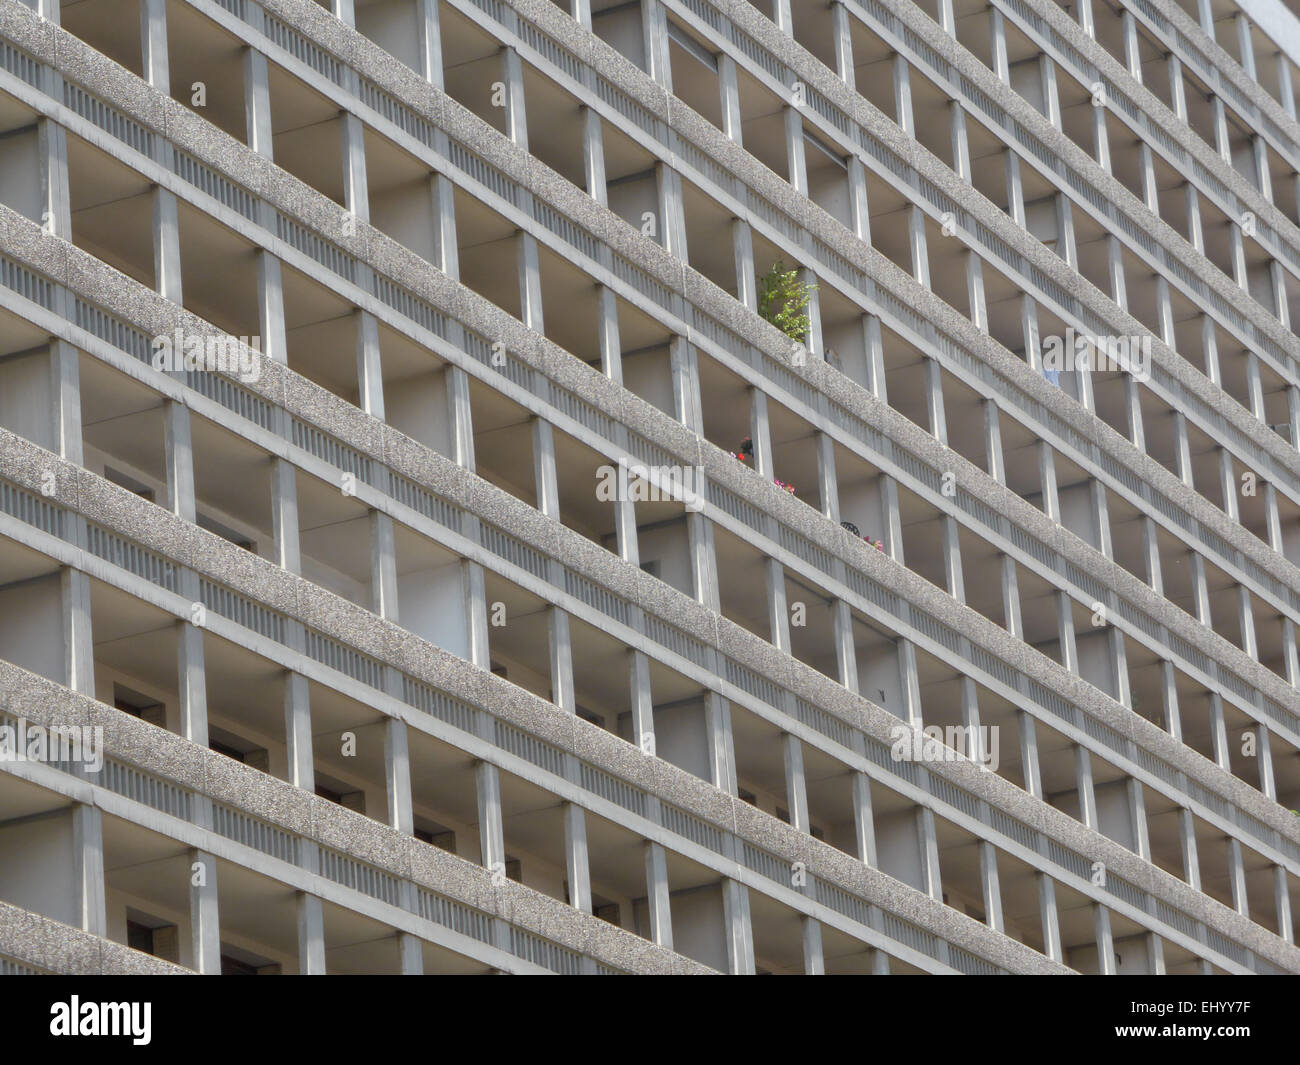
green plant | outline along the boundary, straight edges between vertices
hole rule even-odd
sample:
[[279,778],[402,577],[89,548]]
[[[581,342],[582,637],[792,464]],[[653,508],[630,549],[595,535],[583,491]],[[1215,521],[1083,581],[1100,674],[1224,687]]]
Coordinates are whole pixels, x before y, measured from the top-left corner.
[[810,325],[807,310],[811,293],[817,289],[815,285],[800,280],[798,269],[786,270],[783,262],[778,260],[760,280],[759,311],[762,317],[774,325],[794,341],[801,343],[806,339]]

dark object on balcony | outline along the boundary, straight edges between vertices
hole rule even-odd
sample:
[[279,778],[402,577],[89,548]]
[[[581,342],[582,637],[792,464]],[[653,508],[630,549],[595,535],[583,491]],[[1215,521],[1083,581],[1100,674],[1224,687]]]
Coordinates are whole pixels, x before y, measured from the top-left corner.
[[861,534],[859,528],[854,523],[847,521],[841,521],[841,526],[855,536],[860,538]]

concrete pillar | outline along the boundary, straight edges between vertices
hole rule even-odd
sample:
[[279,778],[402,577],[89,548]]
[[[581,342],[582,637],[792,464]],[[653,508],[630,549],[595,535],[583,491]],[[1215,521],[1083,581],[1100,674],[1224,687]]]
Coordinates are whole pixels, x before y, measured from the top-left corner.
[[307,678],[301,674],[289,672],[284,675],[284,705],[287,765],[287,778],[290,783],[309,792],[314,792],[314,761],[309,688]]
[[813,918],[802,915],[801,920],[802,941],[805,975],[825,975],[824,956],[820,922]]
[[550,423],[541,417],[536,416],[531,419],[531,427],[534,473],[537,498],[537,509],[546,516],[559,520],[558,478],[553,434]]
[[247,144],[255,152],[269,159],[273,157],[271,106],[269,92],[269,71],[265,55],[250,47],[243,51],[243,63],[246,133]]
[[592,905],[585,811],[581,806],[567,802],[562,805],[564,821],[565,870],[569,888],[570,905],[583,912],[592,913]]
[[82,803],[73,805],[72,815],[75,880],[74,885],[79,926],[82,930],[101,937],[108,936],[106,909],[102,816],[98,807]]
[[181,727],[181,735],[195,743],[206,747],[209,741],[206,694],[206,679],[202,630],[187,621],[177,621],[176,626],[178,657],[177,665],[178,681],[178,705]]
[[485,868],[494,873],[504,873],[505,855],[499,771],[494,764],[481,761],[475,765],[476,791],[482,864]]
[[297,910],[299,975],[326,975],[323,915],[320,897],[300,891],[297,895]]
[[194,969],[201,974],[221,975],[221,955],[216,858],[200,850],[191,850],[189,854],[190,916]]
[[583,140],[584,182],[587,193],[599,204],[607,205],[607,189],[601,118],[597,112],[584,105],[581,109],[583,121]]
[[804,771],[802,743],[797,736],[787,733],[782,735],[784,770],[785,774],[786,796],[791,826],[804,833],[809,832],[810,826],[805,775]]
[[274,561],[290,573],[299,574],[301,570],[300,542],[296,485],[296,469],[289,461],[276,457],[271,460],[271,493]]
[[411,835],[414,831],[412,785],[407,727],[405,722],[396,718],[386,718],[384,722],[384,743],[385,773],[389,822],[389,826],[404,834]]
[[726,935],[729,972],[738,975],[753,975],[755,971],[753,936],[748,890],[746,886],[730,878],[724,878],[722,882],[723,904],[723,918]]
[[1201,880],[1199,866],[1198,847],[1196,838],[1194,817],[1189,809],[1179,808],[1179,817],[1180,841],[1184,867],[1184,879],[1194,890],[1201,891]]
[[650,940],[656,944],[669,949],[673,947],[672,923],[665,851],[660,844],[647,841],[644,846],[647,884],[647,900],[650,924]]
[[522,66],[518,52],[512,47],[506,46],[501,49],[501,75],[505,90],[505,135],[520,149],[527,152],[529,147],[528,139]]
[[90,582],[89,577],[79,570],[64,567],[60,570],[62,623],[64,648],[65,682],[69,688],[93,698],[95,694],[94,679],[94,646],[93,642]]
[[1040,799],[1044,798],[1042,787],[1036,734],[1035,719],[1026,711],[1018,710],[1017,715],[1022,769],[1025,783],[1025,790],[1033,796]]
[[576,713],[576,701],[569,616],[563,609],[551,605],[547,610],[548,651],[551,685],[551,700],[558,707],[570,713]]
[[711,782],[726,793],[735,796],[738,790],[736,774],[734,742],[728,701],[716,692],[710,691],[705,693],[706,716],[706,741],[708,749]]
[[854,772],[852,778],[852,798],[854,817],[855,836],[858,857],[867,866],[876,867],[878,863],[874,829],[874,820],[869,778],[864,773]]
[[986,916],[986,924],[992,929],[998,932],[1005,932],[1005,927],[1000,894],[1000,884],[997,863],[997,850],[988,840],[979,840],[979,853],[982,897]]
[[1111,927],[1109,909],[1095,902],[1092,907],[1095,937],[1097,945],[1099,971],[1101,975],[1116,975],[1115,951]]
[[1060,962],[1064,960],[1061,942],[1054,881],[1046,874],[1040,872],[1036,874],[1045,955],[1052,960]]

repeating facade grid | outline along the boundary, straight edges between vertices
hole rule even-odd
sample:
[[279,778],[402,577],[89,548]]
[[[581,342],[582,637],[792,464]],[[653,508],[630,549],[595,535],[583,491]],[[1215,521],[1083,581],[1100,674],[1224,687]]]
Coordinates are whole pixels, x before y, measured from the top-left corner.
[[1294,920],[1300,895],[1300,20],[1268,0],[0,0],[0,973],[749,973],[1180,974],[1300,972]]

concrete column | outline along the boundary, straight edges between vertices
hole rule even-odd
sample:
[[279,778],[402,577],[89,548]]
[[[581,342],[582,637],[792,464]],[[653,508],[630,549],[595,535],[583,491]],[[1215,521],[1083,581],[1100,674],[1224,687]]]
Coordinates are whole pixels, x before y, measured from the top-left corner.
[[282,276],[279,260],[268,252],[260,250],[255,252],[258,294],[259,326],[263,355],[282,364],[287,364],[287,336],[284,312]]
[[1007,149],[1004,153],[1004,160],[1008,193],[1008,212],[1013,222],[1022,228],[1026,226],[1026,218],[1024,202],[1023,183],[1021,175],[1019,158],[1014,151]]
[[988,840],[979,840],[979,852],[982,898],[986,916],[986,924],[992,929],[998,932],[1005,932],[1005,927],[1000,892],[1000,883],[997,862],[997,850]]
[[1216,692],[1211,692],[1209,698],[1209,720],[1214,761],[1226,772],[1231,772],[1231,759],[1221,696]]
[[648,659],[644,653],[631,649],[628,653],[633,729],[633,741],[646,755],[655,753],[653,701]]
[[920,853],[923,888],[932,899],[942,902],[943,896],[934,813],[929,807],[919,807],[917,811],[917,825]]
[[726,793],[735,796],[738,790],[736,776],[735,753],[729,706],[726,700],[716,692],[708,691],[705,695],[706,721],[706,739],[709,761],[711,782]]
[[52,338],[50,345],[51,422],[53,429],[53,450],[60,456],[77,465],[83,465],[81,409],[79,382],[79,355],[76,349],[65,341]]
[[1006,484],[1005,467],[1000,429],[1000,412],[995,399],[988,398],[981,401],[984,420],[984,429],[986,470],[993,479],[1001,484]]
[[512,47],[506,46],[501,49],[501,75],[505,90],[505,135],[518,147],[526,153],[529,149],[522,66],[518,52]]
[[1044,798],[1041,779],[1035,720],[1028,712],[1018,709],[1017,714],[1022,769],[1025,783],[1025,789],[1030,795],[1040,799]]
[[164,459],[166,464],[167,494],[167,505],[169,510],[191,524],[196,521],[196,499],[189,410],[182,402],[175,400],[165,400],[163,409],[164,419]]
[[992,61],[991,66],[998,79],[1010,85],[1008,53],[1004,23],[1001,11],[997,7],[989,6],[989,15],[990,47]]
[[585,810],[580,806],[566,801],[563,805],[564,827],[565,864],[566,877],[569,885],[570,905],[583,912],[592,913],[592,906]]
[[641,5],[643,39],[645,43],[645,70],[653,80],[668,92],[672,92],[671,68],[669,54],[669,38],[666,11],[661,0],[646,0]]
[[368,515],[368,526],[370,546],[370,580],[371,608],[374,613],[387,620],[398,621],[398,578],[396,568],[394,523],[388,514],[372,509]]
[[861,160],[854,156],[849,158],[847,168],[850,201],[851,227],[856,236],[866,244],[871,245],[871,231],[865,168]]
[[964,181],[969,184],[973,181],[965,109],[960,100],[954,100],[949,103],[949,120],[954,172]]
[[882,508],[885,526],[885,549],[890,558],[902,565],[904,561],[904,551],[901,528],[901,510],[898,497],[897,482],[892,476],[883,473],[880,478],[882,502]]
[[453,280],[459,280],[458,246],[454,198],[454,184],[442,174],[433,174],[430,179],[430,192],[433,210],[434,264]]
[[694,346],[684,337],[674,335],[669,346],[670,362],[674,399],[674,414],[687,428],[699,435],[703,436],[702,400],[697,357]]
[[377,320],[368,312],[359,310],[354,313],[358,391],[358,407],[380,420],[385,419],[383,374]]
[[680,175],[675,170],[663,163],[656,163],[655,168],[658,210],[661,222],[662,244],[666,251],[684,261],[688,261],[686,228],[684,213],[684,200]]
[[309,792],[314,792],[314,761],[309,688],[307,678],[301,674],[289,672],[284,675],[284,705],[287,765],[287,778],[290,783]]
[[1088,828],[1099,829],[1095,791],[1093,780],[1090,754],[1086,747],[1076,744],[1074,749],[1077,792],[1080,809],[1080,819]]
[[353,113],[345,111],[340,117],[341,151],[343,170],[343,197],[345,209],[359,222],[369,222],[369,202],[364,137],[364,126],[360,118]]
[[736,298],[751,311],[758,312],[757,278],[752,243],[751,228],[746,220],[734,219],[731,224],[734,263],[736,276]]
[[1018,589],[1018,576],[1014,559],[1008,555],[1001,555],[1001,582],[1005,627],[1009,634],[1023,640],[1024,631]]
[[1050,444],[1040,440],[1037,446],[1041,486],[1041,508],[1047,517],[1059,523],[1061,519],[1061,513],[1055,471],[1054,452]]
[[786,106],[783,111],[788,181],[796,191],[806,196],[808,192],[808,179],[804,144],[802,119],[797,109],[792,106]]
[[982,332],[987,333],[989,324],[985,295],[982,261],[974,251],[968,251],[965,256],[968,304],[970,309],[970,319],[973,325]]
[[1249,917],[1249,910],[1242,848],[1239,840],[1230,836],[1228,840],[1228,872],[1234,909],[1244,917]]
[[958,524],[951,515],[945,514],[940,516],[943,558],[946,588],[951,596],[960,603],[965,603],[964,583]]
[[1266,725],[1257,723],[1252,728],[1255,739],[1260,781],[1260,790],[1269,799],[1277,801],[1276,777],[1271,749],[1271,735]]
[[537,241],[531,234],[520,231],[516,234],[517,266],[520,289],[520,318],[527,327],[540,333],[544,331],[543,318],[543,302]]
[[273,158],[271,107],[269,91],[269,72],[265,55],[251,48],[243,50],[243,62],[246,134],[247,145],[255,152],[269,159]]
[[622,358],[617,299],[613,291],[602,284],[598,289],[598,339],[602,372],[618,385],[623,383],[622,366]]
[[647,840],[644,846],[647,884],[647,900],[650,924],[650,940],[656,944],[669,949],[673,949],[673,938],[668,879],[666,865],[666,856],[663,846]]
[[873,809],[869,778],[861,772],[854,772],[852,778],[852,799],[854,815],[855,837],[858,857],[867,866],[874,867],[878,865],[877,851],[875,838]]
[[99,807],[77,802],[72,809],[73,849],[75,876],[74,886],[79,927],[84,931],[104,938],[108,935],[106,910],[102,818]]
[[1273,866],[1275,906],[1278,916],[1279,937],[1288,943],[1295,944],[1295,932],[1287,880],[1287,873],[1285,868],[1281,866]]
[[753,468],[758,474],[766,479],[774,477],[766,393],[756,387],[751,387],[749,391],[751,416],[751,439],[753,447]]
[[553,433],[549,422],[537,415],[531,419],[531,427],[534,473],[537,498],[537,509],[544,515],[559,520],[558,478]]
[[1054,881],[1046,874],[1040,872],[1036,874],[1044,945],[1044,954],[1050,959],[1060,962],[1064,960],[1061,942]]
[[1194,890],[1201,891],[1201,880],[1199,866],[1198,848],[1195,832],[1194,817],[1189,809],[1179,808],[1180,839],[1184,868],[1185,880]]
[[462,563],[463,597],[466,609],[466,623],[470,646],[469,660],[481,668],[490,669],[490,658],[485,581],[483,567],[479,564],[467,560]]
[[505,855],[499,771],[494,764],[481,761],[475,765],[476,791],[482,864],[488,870],[494,872],[504,872]]
[[1066,592],[1056,591],[1057,616],[1061,659],[1061,664],[1072,673],[1079,673],[1079,663],[1073,618],[1073,602]]
[[786,801],[788,806],[791,826],[807,834],[810,825],[808,809],[806,783],[804,769],[802,744],[797,736],[787,733],[782,736],[786,792]]
[[417,937],[409,933],[399,932],[395,938],[398,952],[398,963],[400,975],[407,976],[413,976],[424,975],[422,941]]
[[940,444],[947,444],[947,421],[942,386],[942,372],[938,359],[927,356],[924,361],[927,411],[930,431]]
[[722,132],[739,146],[743,144],[742,123],[738,83],[738,76],[734,58],[724,52],[718,55],[718,77],[720,89],[722,122]]
[[913,279],[924,288],[931,289],[931,284],[925,228],[925,214],[918,206],[914,205],[906,208],[908,215],[908,233]]
[[570,713],[576,713],[576,701],[574,681],[571,638],[568,614],[560,608],[552,606],[547,608],[547,619],[548,650],[551,684],[551,699],[556,706]]
[[61,126],[49,119],[42,118],[37,121],[38,150],[41,163],[40,179],[41,183],[42,226],[51,234],[65,240],[72,240],[66,131]]
[[738,975],[753,975],[755,971],[753,936],[748,889],[739,882],[725,877],[722,882],[723,904],[723,917],[726,934],[729,972]]
[[66,686],[80,693],[94,697],[94,648],[92,630],[91,598],[89,577],[81,571],[65,567],[60,570],[62,623],[64,648],[64,674]]
[[297,911],[299,966],[299,975],[326,975],[323,915],[320,898],[300,891],[297,896]]
[[438,0],[415,0],[417,31],[418,71],[424,79],[440,90],[444,89],[444,83],[439,6]]
[[770,642],[780,650],[789,653],[791,650],[790,619],[786,593],[784,568],[778,559],[768,558],[765,562],[766,598],[768,603]]
[[607,190],[601,119],[596,111],[584,105],[581,109],[583,120],[583,142],[584,180],[587,193],[599,204],[607,205]]
[[804,963],[804,975],[825,975],[824,956],[820,922],[813,918],[804,915],[801,919],[802,940]]
[[835,57],[834,71],[850,90],[855,89],[855,71],[851,35],[851,18],[844,3],[839,0],[832,0],[831,7],[833,45]]
[[299,574],[301,570],[300,542],[296,485],[296,471],[294,466],[286,460],[276,457],[271,460],[271,494],[274,562],[291,573]]
[[720,591],[712,522],[702,514],[693,512],[687,514],[688,549],[690,553],[692,573],[692,588],[695,599],[714,612],[720,612]]
[[1160,662],[1162,701],[1166,729],[1174,739],[1181,741],[1182,737],[1181,724],[1177,692],[1177,672],[1167,659]]
[[152,191],[152,226],[155,290],[169,300],[183,306],[181,258],[177,199],[172,192],[156,186]]
[[200,974],[221,975],[221,955],[216,858],[199,850],[191,850],[189,854],[190,918],[194,968]]
[[873,315],[867,315],[863,318],[867,377],[864,386],[882,403],[888,403],[882,335],[879,318]]
[[182,735],[196,744],[206,747],[209,741],[206,694],[206,680],[202,631],[188,621],[178,621],[176,625],[178,656],[178,705]]
[[1101,904],[1094,903],[1092,907],[1095,936],[1097,945],[1099,971],[1101,975],[1115,975],[1117,970],[1109,910]]
[[389,826],[404,834],[411,835],[414,831],[412,785],[407,727],[404,721],[396,718],[386,718],[384,722],[384,754]]
[[855,694],[859,692],[857,658],[852,623],[851,610],[846,602],[836,599],[832,606],[832,619],[837,665],[837,678],[840,684]]

